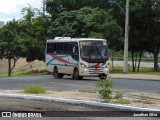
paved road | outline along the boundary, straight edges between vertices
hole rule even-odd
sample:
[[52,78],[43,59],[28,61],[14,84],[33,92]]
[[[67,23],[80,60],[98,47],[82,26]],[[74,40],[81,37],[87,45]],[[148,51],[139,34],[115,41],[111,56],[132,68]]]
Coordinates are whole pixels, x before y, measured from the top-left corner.
[[[46,76],[32,76],[18,77],[4,78],[0,78],[0,89],[3,90],[21,90],[25,88],[25,86],[34,84],[42,85],[48,90],[54,90],[65,91],[69,91],[84,90],[97,91],[97,89],[94,85],[98,82],[98,78],[85,78],[82,80],[73,80],[69,77],[66,77],[62,79],[56,79],[51,76],[52,75],[48,75]],[[141,80],[120,79],[119,79],[113,79],[113,89],[115,89],[129,91],[151,92],[160,94],[160,81]]]
[[[122,114],[124,116],[128,114],[129,113],[122,112],[126,110],[123,110],[120,114],[120,112],[118,113],[117,111],[121,111],[121,109],[112,108],[108,107],[99,107],[86,105],[80,104],[73,104],[58,102],[43,101],[35,100],[20,99],[10,98],[0,97],[0,111],[33,111],[45,113],[45,114],[41,116],[45,116],[47,115],[51,117],[59,116],[57,117],[66,116],[66,117],[75,116],[75,118],[78,114],[80,117],[84,117],[85,115],[84,113],[85,111],[87,116],[88,115],[94,116],[94,115],[97,111],[97,115],[95,115],[96,116],[103,117],[103,112],[104,113],[105,117],[107,112],[109,117],[110,116],[109,113],[112,116],[117,114],[119,116]],[[89,112],[89,111],[95,113],[93,115],[86,112]],[[72,111],[80,111],[78,112],[70,112]],[[61,114],[63,113],[64,115]],[[127,112],[127,110],[125,111]],[[65,113],[66,111],[66,115]],[[45,112],[46,111],[48,112]]]

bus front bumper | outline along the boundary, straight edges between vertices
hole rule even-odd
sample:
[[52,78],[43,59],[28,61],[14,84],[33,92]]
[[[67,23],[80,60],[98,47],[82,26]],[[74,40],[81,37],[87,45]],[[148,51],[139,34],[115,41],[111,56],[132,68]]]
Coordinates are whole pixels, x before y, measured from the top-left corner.
[[108,76],[109,74],[109,68],[84,68],[82,69],[81,69],[79,74],[81,75],[79,76],[99,76],[104,75]]

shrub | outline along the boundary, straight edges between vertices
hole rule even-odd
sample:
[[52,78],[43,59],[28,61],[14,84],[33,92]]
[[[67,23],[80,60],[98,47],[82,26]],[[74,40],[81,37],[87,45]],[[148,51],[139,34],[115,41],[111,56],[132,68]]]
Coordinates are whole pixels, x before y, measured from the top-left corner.
[[102,99],[106,99],[104,100],[107,101],[109,100],[106,100],[111,98],[111,93],[112,95],[111,89],[113,85],[113,84],[112,80],[100,79],[96,85],[96,87],[100,88],[99,93],[100,94]]
[[27,86],[24,90],[25,93],[40,94],[42,94],[46,93],[46,90],[43,86],[39,85],[29,85],[31,86]]
[[122,92],[118,92],[120,91],[116,92],[116,94],[114,98],[117,99],[122,99],[123,97],[123,96]]

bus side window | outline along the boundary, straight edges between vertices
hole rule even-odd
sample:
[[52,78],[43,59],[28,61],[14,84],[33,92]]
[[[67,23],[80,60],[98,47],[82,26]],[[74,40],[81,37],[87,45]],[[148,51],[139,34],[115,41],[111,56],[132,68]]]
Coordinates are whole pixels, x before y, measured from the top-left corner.
[[53,43],[47,43],[47,53],[53,53],[53,47],[54,49]]
[[56,49],[57,54],[62,54],[62,47],[61,43],[57,43],[57,51]]
[[68,46],[68,54],[71,55],[73,54],[73,47],[72,43],[69,43]]
[[56,52],[56,43],[54,43],[53,46],[53,52],[52,53],[56,54],[57,50]]
[[62,48],[62,54],[67,54],[68,52],[68,43],[63,43]]

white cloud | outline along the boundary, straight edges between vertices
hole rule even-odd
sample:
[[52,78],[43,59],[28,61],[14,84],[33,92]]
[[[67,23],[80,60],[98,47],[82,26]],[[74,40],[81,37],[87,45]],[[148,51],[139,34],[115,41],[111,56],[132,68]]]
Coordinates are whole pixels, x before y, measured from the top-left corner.
[[6,14],[10,13],[14,13],[18,12],[17,5],[16,7],[16,2],[13,0],[1,0],[0,3],[0,12],[4,13],[8,13]]
[[39,8],[39,10],[42,6],[42,0],[0,0],[0,21],[6,21],[14,19],[12,18],[18,19],[22,18],[22,16],[21,12],[22,8],[27,7],[29,3],[33,8]]

